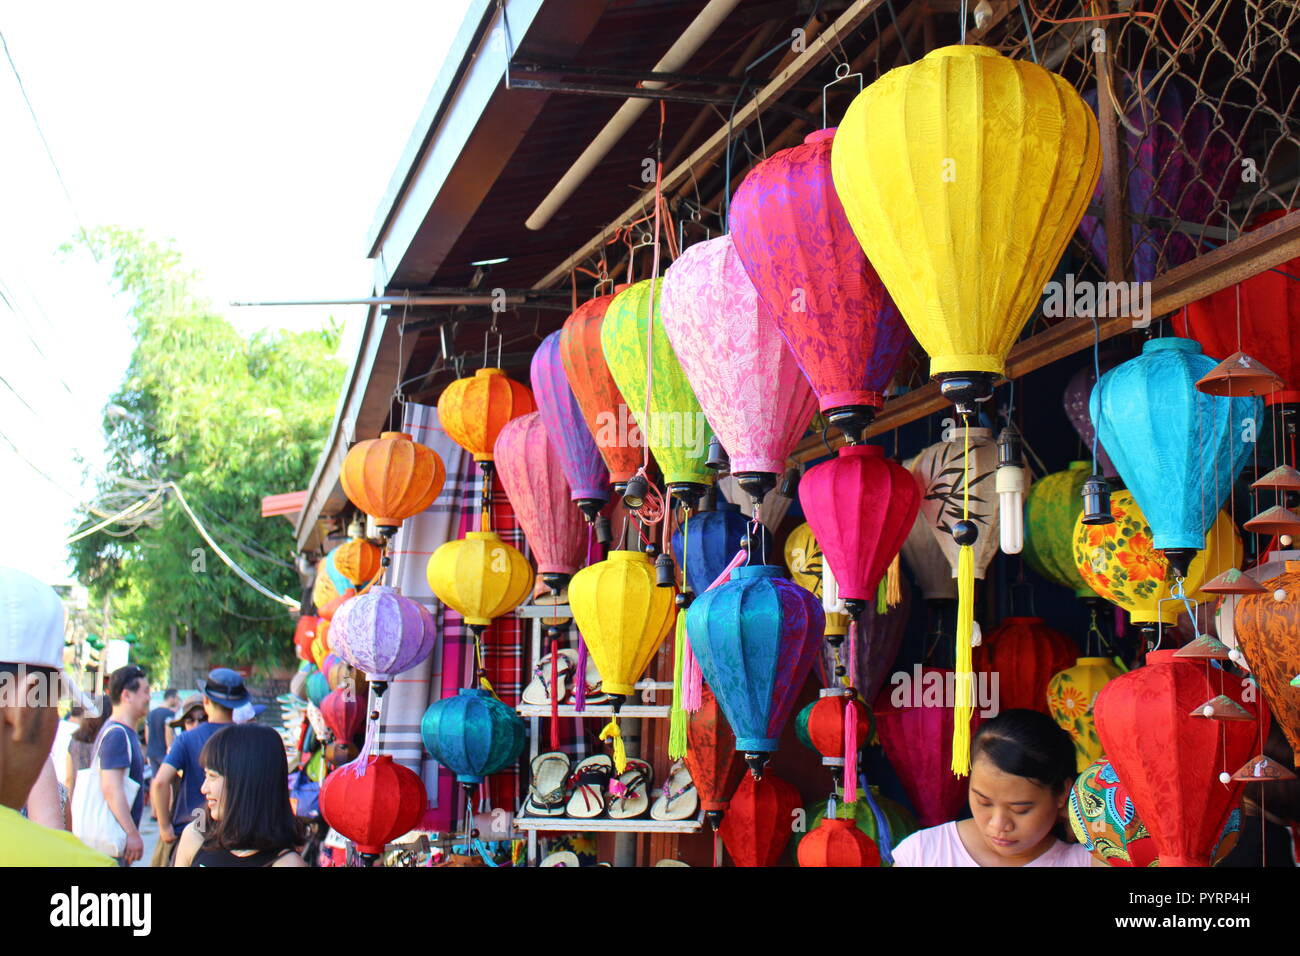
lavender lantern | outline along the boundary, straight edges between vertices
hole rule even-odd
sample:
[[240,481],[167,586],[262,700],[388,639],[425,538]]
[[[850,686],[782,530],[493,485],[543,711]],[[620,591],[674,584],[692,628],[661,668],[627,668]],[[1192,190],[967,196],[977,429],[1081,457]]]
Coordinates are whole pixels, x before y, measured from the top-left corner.
[[531,363],[530,380],[546,434],[553,448],[557,453],[574,502],[591,523],[609,498],[609,475],[584,416],[570,385],[560,355],[560,332],[556,331],[545,338],[536,351]]
[[330,633],[332,650],[355,668],[367,674],[373,682],[382,683],[422,662],[432,652],[436,634],[435,622],[429,610],[390,587],[372,586],[370,590],[343,603],[333,616]]

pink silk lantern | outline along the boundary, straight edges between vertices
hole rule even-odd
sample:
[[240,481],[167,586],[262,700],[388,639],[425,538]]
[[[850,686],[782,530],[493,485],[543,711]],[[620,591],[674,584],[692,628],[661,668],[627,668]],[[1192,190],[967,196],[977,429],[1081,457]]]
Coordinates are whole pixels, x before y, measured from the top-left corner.
[[729,455],[732,474],[753,499],[759,501],[785,469],[787,456],[806,430],[816,406],[812,391],[773,319],[742,266],[730,236],[725,235],[689,246],[665,273],[661,315],[665,330],[701,407]]
[[913,338],[854,234],[832,183],[830,159],[834,128],[812,132],[801,145],[780,151],[754,167],[739,187],[730,205],[730,227],[737,254],[813,389],[827,419],[856,441],[884,401],[883,395]]
[[534,412],[511,420],[502,429],[493,448],[498,474],[532,551],[543,579],[553,589],[558,589],[581,566],[586,543],[583,518],[571,504],[570,492],[559,456],[549,439],[540,413]]
[[[872,708],[883,749],[909,798],[921,827],[935,826],[956,819],[966,803],[968,778],[955,776],[951,770],[953,730],[953,671],[916,665],[903,682],[894,681],[879,694]],[[972,735],[981,718],[977,709],[973,716]]]

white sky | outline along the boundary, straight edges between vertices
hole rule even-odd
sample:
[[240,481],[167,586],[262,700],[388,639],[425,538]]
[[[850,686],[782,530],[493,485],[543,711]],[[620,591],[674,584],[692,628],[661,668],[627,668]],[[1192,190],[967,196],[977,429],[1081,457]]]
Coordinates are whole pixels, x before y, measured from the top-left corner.
[[[371,293],[371,264],[364,259],[366,231],[462,18],[468,0],[277,3],[61,2],[6,4],[0,23],[5,39],[84,227],[104,224],[143,229],[155,240],[175,239],[188,267],[203,275],[202,291],[244,332],[265,327],[304,328],[361,316],[363,308],[227,309],[226,302],[357,297]],[[16,307],[0,307],[0,500],[6,502],[6,538],[19,544],[8,560],[55,584],[69,579],[64,542],[76,504],[94,490],[74,460],[77,451],[102,463],[101,410],[123,377],[132,346],[125,303],[110,294],[109,276],[85,253],[64,257],[56,249],[75,235],[78,223],[41,144],[10,67],[0,56],[0,290]],[[50,478],[41,477],[8,443]]]

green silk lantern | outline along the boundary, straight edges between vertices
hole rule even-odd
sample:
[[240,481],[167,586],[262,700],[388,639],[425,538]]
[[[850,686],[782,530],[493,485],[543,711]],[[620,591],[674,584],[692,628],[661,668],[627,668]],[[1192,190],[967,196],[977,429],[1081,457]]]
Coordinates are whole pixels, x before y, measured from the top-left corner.
[[[619,292],[610,302],[601,329],[601,343],[607,365],[629,410],[660,466],[668,490],[687,501],[696,502],[713,479],[713,473],[704,465],[712,432],[663,327],[659,313],[660,283],[645,279]],[[647,331],[653,306],[652,359],[648,421],[642,421],[647,411]],[[630,428],[630,423],[614,422],[610,428]],[[602,435],[596,434],[598,446]]]
[[1025,500],[1025,540],[1023,552],[1026,562],[1033,571],[1050,581],[1074,591],[1078,598],[1095,598],[1096,594],[1082,576],[1075,561],[1073,541],[1076,520],[1083,508],[1082,487],[1091,473],[1091,464],[1085,461],[1073,461],[1066,470],[1047,475],[1033,484]]

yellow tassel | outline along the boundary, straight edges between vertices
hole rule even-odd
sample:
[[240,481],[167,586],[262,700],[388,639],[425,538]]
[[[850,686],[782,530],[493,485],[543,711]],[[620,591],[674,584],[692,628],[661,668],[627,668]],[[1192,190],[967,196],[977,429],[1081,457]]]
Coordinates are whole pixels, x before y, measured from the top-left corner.
[[959,777],[966,776],[970,769],[970,727],[973,710],[972,692],[973,672],[971,643],[974,619],[974,566],[973,549],[969,544],[960,547],[958,570],[958,611],[956,641],[956,662],[954,726],[952,746],[952,772]]
[[613,756],[616,773],[621,774],[626,770],[627,760],[625,746],[616,715],[611,720],[600,732],[599,740],[613,739]]
[[679,612],[677,617],[674,644],[673,699],[670,711],[670,731],[668,747],[669,758],[674,760],[685,756],[688,748],[688,718],[682,704],[685,650],[687,641],[686,624],[686,613]]
[[887,583],[887,605],[892,608],[897,606],[902,602],[900,557],[896,554],[888,568],[886,579]]

